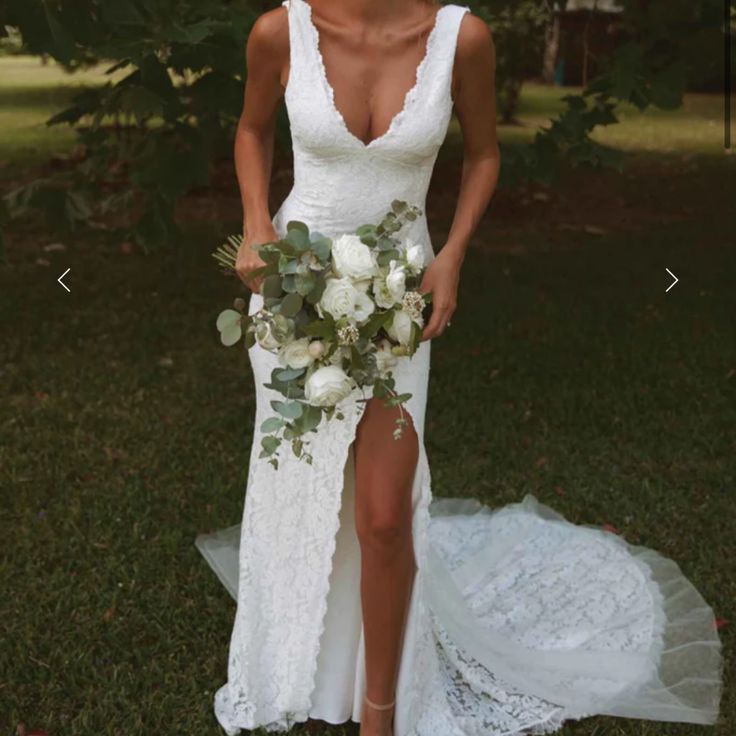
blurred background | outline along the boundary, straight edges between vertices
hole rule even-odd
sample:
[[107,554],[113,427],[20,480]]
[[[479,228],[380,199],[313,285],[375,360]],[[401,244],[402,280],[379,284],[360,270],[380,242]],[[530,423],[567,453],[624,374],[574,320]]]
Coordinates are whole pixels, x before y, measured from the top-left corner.
[[[243,288],[220,273],[209,253],[239,227],[242,216],[230,151],[242,100],[245,38],[257,14],[278,4],[253,0],[4,0],[0,5],[0,528],[2,534],[0,620],[0,732],[17,736],[162,733],[217,734],[211,695],[223,683],[234,605],[193,547],[194,535],[240,521],[252,429],[253,385],[245,353],[220,347],[214,320]],[[716,728],[599,718],[565,726],[563,736],[732,734],[736,710],[733,682],[736,412],[734,157],[726,150],[724,38],[735,17],[720,0],[519,0],[470,3],[491,26],[497,47],[502,183],[469,249],[453,329],[435,343],[426,438],[436,496],[475,496],[496,507],[532,493],[574,522],[600,525],[675,559],[715,609],[726,655],[724,711]],[[440,247],[451,222],[462,162],[461,134],[454,121],[438,160],[427,208],[435,248]],[[272,212],[292,185],[288,121],[281,111],[272,190]],[[299,733],[356,734],[356,729],[310,724]]]

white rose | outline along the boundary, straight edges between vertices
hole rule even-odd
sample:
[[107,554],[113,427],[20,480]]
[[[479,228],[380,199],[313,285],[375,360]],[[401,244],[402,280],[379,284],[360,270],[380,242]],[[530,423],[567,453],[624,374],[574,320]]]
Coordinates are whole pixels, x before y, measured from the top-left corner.
[[312,363],[314,359],[310,351],[310,345],[309,338],[302,338],[289,342],[280,349],[279,356],[282,362],[291,369],[299,369],[307,367]]
[[355,280],[364,280],[372,278],[376,272],[377,268],[374,256],[369,247],[362,242],[358,236],[346,234],[339,237],[333,242],[332,250],[333,266],[338,276],[345,277]]
[[387,288],[393,298],[397,302],[401,300],[405,292],[406,269],[393,259],[390,263],[390,270],[386,278],[386,282]]
[[329,365],[317,369],[310,375],[305,384],[305,397],[307,402],[312,405],[325,407],[334,406],[349,395],[353,387],[353,382],[339,366]]
[[412,331],[412,320],[409,314],[403,310],[395,311],[391,326],[387,328],[387,332],[393,339],[397,341],[403,346],[408,346],[410,342]]
[[355,288],[348,278],[340,278],[328,280],[319,304],[321,308],[336,319],[344,317],[360,322],[364,321],[373,313],[375,306],[371,298],[361,290]]
[[308,350],[310,356],[314,359],[318,359],[322,357],[326,351],[326,347],[323,341],[319,340],[316,340],[309,343]]
[[377,346],[375,357],[377,369],[379,376],[385,377],[392,367],[396,365],[398,361],[391,351],[391,343],[387,340],[382,340]]
[[373,292],[376,304],[381,308],[386,309],[390,308],[395,305],[397,300],[393,298],[387,286],[385,277],[381,276],[376,276],[373,281]]
[[409,268],[416,272],[421,271],[424,266],[425,256],[423,247],[419,244],[409,244],[406,253],[406,257]]
[[273,350],[279,347],[279,343],[274,335],[271,323],[265,320],[263,321],[258,321],[255,326],[255,336],[258,343],[261,347],[267,350]]
[[351,317],[358,323],[362,323],[366,321],[375,310],[375,305],[371,297],[362,291],[358,291],[356,298],[354,311]]
[[330,314],[336,319],[349,314],[353,311],[356,295],[356,290],[348,279],[332,278],[334,279],[328,279],[319,304],[322,309]]

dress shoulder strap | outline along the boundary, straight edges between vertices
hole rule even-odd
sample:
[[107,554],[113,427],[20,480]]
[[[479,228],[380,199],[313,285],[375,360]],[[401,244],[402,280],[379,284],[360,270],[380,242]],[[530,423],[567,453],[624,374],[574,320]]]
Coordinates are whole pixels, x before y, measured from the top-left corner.
[[427,64],[426,75],[429,79],[432,88],[437,92],[449,94],[459,31],[462,20],[465,14],[470,11],[470,7],[451,4],[442,6],[438,12],[437,25],[430,38],[431,46],[427,51]]
[[302,85],[309,82],[313,77],[318,60],[316,57],[317,47],[315,47],[313,35],[314,31],[311,19],[311,8],[305,0],[283,0],[281,4],[287,8],[288,18],[290,50],[289,59],[289,81]]

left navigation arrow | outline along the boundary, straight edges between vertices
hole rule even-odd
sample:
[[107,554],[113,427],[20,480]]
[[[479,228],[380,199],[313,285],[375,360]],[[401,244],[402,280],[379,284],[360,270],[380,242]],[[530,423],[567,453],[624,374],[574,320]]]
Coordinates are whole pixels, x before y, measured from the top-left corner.
[[60,285],[68,292],[70,292],[70,290],[63,281],[62,279],[70,272],[70,268],[68,268],[57,280]]

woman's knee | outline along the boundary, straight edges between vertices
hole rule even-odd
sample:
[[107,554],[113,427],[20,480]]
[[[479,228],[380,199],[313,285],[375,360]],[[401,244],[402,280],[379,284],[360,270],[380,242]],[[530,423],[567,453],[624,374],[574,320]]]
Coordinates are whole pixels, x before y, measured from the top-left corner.
[[356,530],[361,547],[365,549],[378,552],[395,553],[411,542],[411,508],[404,508],[405,505],[390,504],[378,507],[371,504],[369,508],[358,508],[356,515]]

